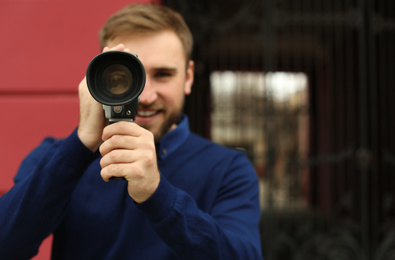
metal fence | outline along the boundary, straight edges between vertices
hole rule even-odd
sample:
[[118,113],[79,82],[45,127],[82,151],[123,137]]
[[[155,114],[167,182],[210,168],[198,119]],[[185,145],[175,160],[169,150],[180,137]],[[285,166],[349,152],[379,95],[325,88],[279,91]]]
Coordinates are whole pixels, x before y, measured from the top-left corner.
[[163,3],[181,12],[194,33],[196,71],[193,95],[188,98],[185,110],[190,116],[191,126],[194,131],[219,143],[245,150],[254,164],[261,183],[262,220],[261,227],[263,253],[266,260],[289,259],[343,259],[374,260],[395,259],[395,101],[395,0],[257,0],[235,1],[206,0],[196,1],[168,0]]

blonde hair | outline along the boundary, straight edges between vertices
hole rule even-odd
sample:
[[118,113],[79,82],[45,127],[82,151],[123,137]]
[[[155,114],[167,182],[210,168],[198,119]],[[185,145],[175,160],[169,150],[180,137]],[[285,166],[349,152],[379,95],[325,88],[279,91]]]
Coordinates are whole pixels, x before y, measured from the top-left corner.
[[191,59],[193,44],[193,37],[187,25],[181,15],[177,12],[164,6],[153,4],[133,4],[125,7],[111,16],[104,25],[99,32],[99,42],[102,49],[108,44],[108,42],[120,35],[151,33],[160,32],[168,30],[173,31],[179,38],[182,44],[187,62]]

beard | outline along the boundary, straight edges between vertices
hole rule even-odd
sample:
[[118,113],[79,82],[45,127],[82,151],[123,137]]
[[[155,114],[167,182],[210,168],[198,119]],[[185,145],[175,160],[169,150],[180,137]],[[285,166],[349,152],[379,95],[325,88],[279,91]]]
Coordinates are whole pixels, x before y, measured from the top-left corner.
[[[166,115],[166,117],[164,121],[158,126],[152,127],[141,125],[144,128],[152,132],[154,136],[154,140],[157,145],[165,135],[176,127],[177,124],[183,110],[184,106],[185,98],[183,98],[180,102],[180,106],[175,108],[170,114]],[[145,106],[141,106],[142,109]]]
[[158,132],[154,133],[154,139],[155,143],[159,143],[164,136],[176,125],[179,118],[181,114],[181,110],[177,112],[179,113],[172,113],[169,117],[160,127]]

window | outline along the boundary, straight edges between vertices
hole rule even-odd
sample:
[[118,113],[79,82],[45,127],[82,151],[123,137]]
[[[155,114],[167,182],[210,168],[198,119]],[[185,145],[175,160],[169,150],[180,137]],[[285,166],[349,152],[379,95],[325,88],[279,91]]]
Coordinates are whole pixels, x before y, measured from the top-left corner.
[[308,109],[308,79],[305,73],[283,72],[268,72],[214,71],[210,76],[212,101],[211,124],[211,136],[213,141],[226,146],[244,150],[248,155],[260,177],[261,187],[261,199],[262,207],[274,207],[278,208],[303,207],[305,203],[304,196],[308,178],[308,170],[302,167],[302,162],[307,159],[309,142],[308,137],[309,122]]

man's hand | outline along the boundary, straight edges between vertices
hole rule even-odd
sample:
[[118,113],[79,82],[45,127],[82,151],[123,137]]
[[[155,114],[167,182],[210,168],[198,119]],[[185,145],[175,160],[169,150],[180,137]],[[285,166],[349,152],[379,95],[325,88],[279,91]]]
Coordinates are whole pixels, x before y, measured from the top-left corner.
[[[98,103],[91,95],[86,82],[86,78],[84,78],[79,85],[79,89],[80,113],[79,124],[77,134],[82,143],[93,152],[96,152],[100,145],[102,141],[102,135],[103,129],[108,123],[107,119],[105,118],[103,109],[102,104]],[[107,47],[103,48],[103,52],[111,50],[128,51],[122,44],[120,44],[111,49]]]
[[159,184],[160,176],[158,168],[153,134],[147,130],[134,123],[128,122],[118,122],[105,127],[103,134],[103,143],[100,147],[100,152],[103,157],[100,162],[102,168],[101,175],[104,181],[108,181],[112,177],[124,177],[128,182],[128,190],[129,194],[137,203],[141,203],[147,200],[156,190]]
[[103,109],[102,104],[98,103],[90,94],[86,82],[86,78],[84,78],[80,84],[79,87],[80,114],[79,123],[77,134],[82,143],[93,152],[96,152],[99,147],[101,143],[101,137],[103,129],[107,124],[107,120],[105,118]]

